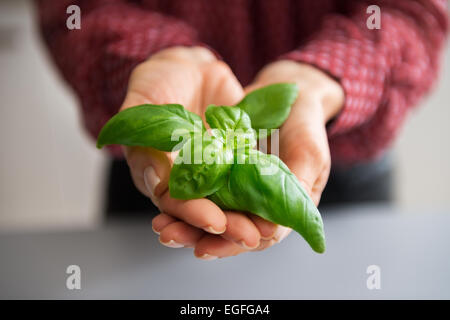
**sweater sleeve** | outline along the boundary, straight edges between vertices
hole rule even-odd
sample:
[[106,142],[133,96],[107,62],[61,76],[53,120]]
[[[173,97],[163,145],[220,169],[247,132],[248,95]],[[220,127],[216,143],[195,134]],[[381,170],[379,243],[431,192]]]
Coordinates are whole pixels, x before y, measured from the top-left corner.
[[[323,70],[339,81],[345,91],[345,103],[340,113],[328,126],[329,141],[333,161],[344,164],[367,161],[377,157],[390,145],[407,113],[430,88],[437,75],[440,54],[447,29],[447,5],[445,0],[388,0],[384,1],[352,1],[347,14],[336,14],[325,18],[323,26],[305,44],[293,51],[286,54],[282,58],[311,64]],[[377,4],[381,10],[381,29],[369,29],[365,23],[370,15],[366,11],[369,5]]]
[[[152,54],[167,47],[182,45],[188,46],[199,45],[195,30],[183,22],[156,12],[143,9],[124,0],[81,0],[77,1],[71,0],[39,0],[37,4],[37,8],[41,33],[53,59],[67,82],[72,86],[80,100],[84,124],[91,135],[96,138],[101,128],[108,119],[117,112],[125,96],[129,76],[133,68]],[[66,11],[67,7],[74,4],[79,5],[81,13],[81,28],[69,30],[66,25],[66,19],[70,16]],[[118,149],[114,149],[113,153],[118,154]]]

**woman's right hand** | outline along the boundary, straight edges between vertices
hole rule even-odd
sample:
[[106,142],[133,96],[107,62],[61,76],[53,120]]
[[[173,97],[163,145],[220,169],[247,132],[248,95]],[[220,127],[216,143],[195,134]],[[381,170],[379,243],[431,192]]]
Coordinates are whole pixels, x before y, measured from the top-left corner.
[[[152,148],[132,147],[124,147],[124,153],[135,185],[143,194],[149,197],[162,213],[153,219],[153,230],[160,234],[161,243],[170,247],[195,247],[195,256],[205,259],[234,255],[250,249],[261,249],[270,244],[277,235],[277,226],[254,215],[235,212],[224,212],[209,199],[180,200],[171,198],[168,189],[169,174],[176,154],[158,151]],[[161,51],[136,67],[131,75],[127,94],[121,110],[140,104],[158,104],[177,103],[182,105],[190,111],[203,116],[206,108],[209,104],[224,105],[233,105],[240,101],[244,95],[242,87],[228,66],[223,62],[218,60],[208,49],[200,47],[175,47]]]

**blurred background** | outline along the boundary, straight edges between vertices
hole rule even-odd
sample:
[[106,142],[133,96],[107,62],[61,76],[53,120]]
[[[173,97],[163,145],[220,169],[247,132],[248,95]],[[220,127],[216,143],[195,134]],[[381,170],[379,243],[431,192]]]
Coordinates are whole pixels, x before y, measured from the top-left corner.
[[[35,230],[72,229],[89,229],[98,226],[102,220],[103,187],[105,180],[107,157],[105,153],[96,149],[93,142],[82,128],[76,98],[58,75],[49,58],[36,30],[32,2],[23,0],[4,1],[0,2],[0,142],[1,147],[0,176],[0,231],[5,232]],[[446,50],[439,82],[433,91],[410,116],[393,147],[396,168],[395,175],[395,205],[401,208],[410,208],[423,212],[450,207],[450,142],[450,127],[448,123],[450,119],[450,51]]]

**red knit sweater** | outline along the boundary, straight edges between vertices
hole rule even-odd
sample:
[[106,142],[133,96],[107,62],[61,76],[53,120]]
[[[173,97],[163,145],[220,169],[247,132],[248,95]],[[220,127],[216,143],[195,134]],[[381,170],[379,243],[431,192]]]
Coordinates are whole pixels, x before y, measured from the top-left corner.
[[[65,1],[39,0],[38,5],[40,24],[43,36],[58,67],[79,96],[86,128],[95,138],[104,123],[117,112],[125,96],[128,78],[133,67],[161,49],[178,45],[205,45],[214,49],[231,68],[243,85],[248,84],[261,67],[276,59],[283,58],[309,63],[325,71],[339,81],[345,90],[345,107],[327,129],[333,162],[359,162],[369,160],[381,154],[391,142],[407,113],[428,90],[436,77],[441,49],[447,28],[447,5],[445,0],[387,0],[383,1],[293,0],[146,0],[136,1],[114,0],[69,0]],[[81,9],[81,30],[68,30],[66,26],[66,7],[76,3]],[[366,21],[370,14],[366,13],[367,7],[376,3],[381,9],[381,29],[368,30]]]

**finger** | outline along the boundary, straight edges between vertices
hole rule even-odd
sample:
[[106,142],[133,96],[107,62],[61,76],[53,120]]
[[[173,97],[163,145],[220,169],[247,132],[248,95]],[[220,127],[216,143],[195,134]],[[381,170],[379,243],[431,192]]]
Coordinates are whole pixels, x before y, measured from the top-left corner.
[[249,218],[252,220],[256,227],[258,229],[261,236],[261,239],[265,240],[269,240],[273,238],[275,236],[277,229],[278,225],[274,223],[264,219],[258,216],[253,214],[249,214]]
[[316,154],[314,150],[315,147],[310,148],[306,148],[302,150],[295,150],[299,145],[295,144],[291,144],[292,150],[281,152],[283,161],[284,161],[291,171],[298,179],[300,183],[306,192],[317,206],[323,190],[328,180],[329,172],[329,162],[325,156],[320,155],[320,150]]
[[261,240],[260,245],[256,248],[251,251],[261,251],[273,246],[274,245],[281,242],[284,239],[289,235],[292,230],[289,228],[281,226],[278,226],[277,231],[273,238],[269,240]]
[[256,248],[251,251],[261,251],[271,247],[276,244],[280,242],[288,236],[292,230],[288,228],[284,228],[286,229],[282,229],[281,235],[277,238],[278,237],[275,237],[269,240],[261,240],[260,245]]
[[275,244],[276,244],[276,241],[273,239],[269,239],[271,240],[262,240],[257,248],[256,248],[251,251],[261,251],[266,249],[269,248]]
[[296,105],[291,111],[291,115],[282,127],[280,131],[280,145],[279,149],[281,158],[289,168],[297,177],[311,197],[320,197],[321,190],[318,188],[319,184],[324,186],[328,177],[329,168],[331,163],[325,127],[319,123],[317,116],[312,113],[305,120],[302,112],[302,108]]
[[169,193],[167,190],[159,199],[160,207],[164,212],[185,222],[191,225],[204,230],[207,232],[214,234],[221,234],[225,232],[226,228],[226,216],[220,208],[210,200],[204,198],[200,199],[182,200],[171,198]]
[[272,239],[268,240],[261,240],[259,246],[253,250],[251,251],[261,251],[266,249],[274,245],[275,244],[279,243],[284,239],[291,233],[292,229],[286,227],[280,226],[279,226],[277,230],[277,232]]
[[[306,191],[316,205],[319,203],[322,192],[327,182],[330,168],[329,148],[327,142],[327,138],[325,129],[323,125],[323,115],[317,101],[309,99],[298,99],[292,109],[289,117],[280,130],[280,140],[276,141],[279,145],[280,157],[290,169],[295,174]],[[259,79],[245,88],[246,93],[252,91],[270,83],[276,82],[276,71],[272,77],[267,77],[264,79]],[[267,149],[270,153],[272,139],[268,139],[267,144]],[[287,64],[282,66],[288,72]],[[264,240],[268,238],[263,236]]]
[[168,247],[174,248],[189,247],[194,247],[196,244],[205,233],[201,230],[185,223],[181,221],[177,221],[172,223],[171,223],[163,228],[160,233],[159,240],[162,244]]
[[[152,59],[138,65],[131,74],[127,94],[122,105],[121,110],[134,106],[144,104],[161,104],[177,102],[183,105],[187,108],[194,107],[199,99],[198,91],[202,88],[202,76],[199,68],[194,65],[200,61],[209,61],[215,56],[206,49],[197,48],[193,49],[176,48],[159,53],[160,57],[167,56],[168,58],[163,61]],[[158,206],[158,198],[167,188],[170,170],[175,154],[158,151],[152,148],[134,147],[124,147],[124,153],[131,170],[131,174],[137,188],[144,194],[150,197],[154,203]],[[192,60],[195,55],[200,60],[190,63],[180,63],[182,59]],[[181,59],[175,59],[178,55]]]
[[291,229],[287,227],[282,226],[266,220],[256,215],[250,214],[249,216],[255,224],[260,232],[261,236],[261,241],[260,248],[267,248],[267,243],[274,239],[274,243],[279,243],[290,233]]
[[161,213],[152,219],[152,228],[155,233],[159,235],[162,229],[171,224],[179,220],[176,219],[171,216],[164,213]]
[[324,189],[328,181],[329,176],[330,172],[330,168],[328,167],[320,174],[313,186],[311,193],[311,197],[314,202],[316,206],[320,203],[321,196]]
[[126,159],[129,166],[131,175],[134,182],[139,191],[150,198],[155,205],[159,206],[158,197],[168,189],[168,181],[169,181],[172,159],[168,153],[162,152],[152,148],[136,147],[125,147],[124,150]]
[[282,241],[291,233],[292,229],[284,226],[279,225],[276,234],[273,239],[276,243],[280,243]]
[[205,260],[213,260],[217,258],[220,258],[232,256],[248,251],[231,241],[225,239],[220,236],[208,234],[205,234],[197,243],[194,250],[194,255],[198,258]]
[[226,230],[223,234],[222,237],[228,240],[231,240],[245,249],[250,250],[255,248],[259,246],[260,239],[260,235],[259,231],[251,219],[244,214],[236,212],[225,211],[227,222]]

